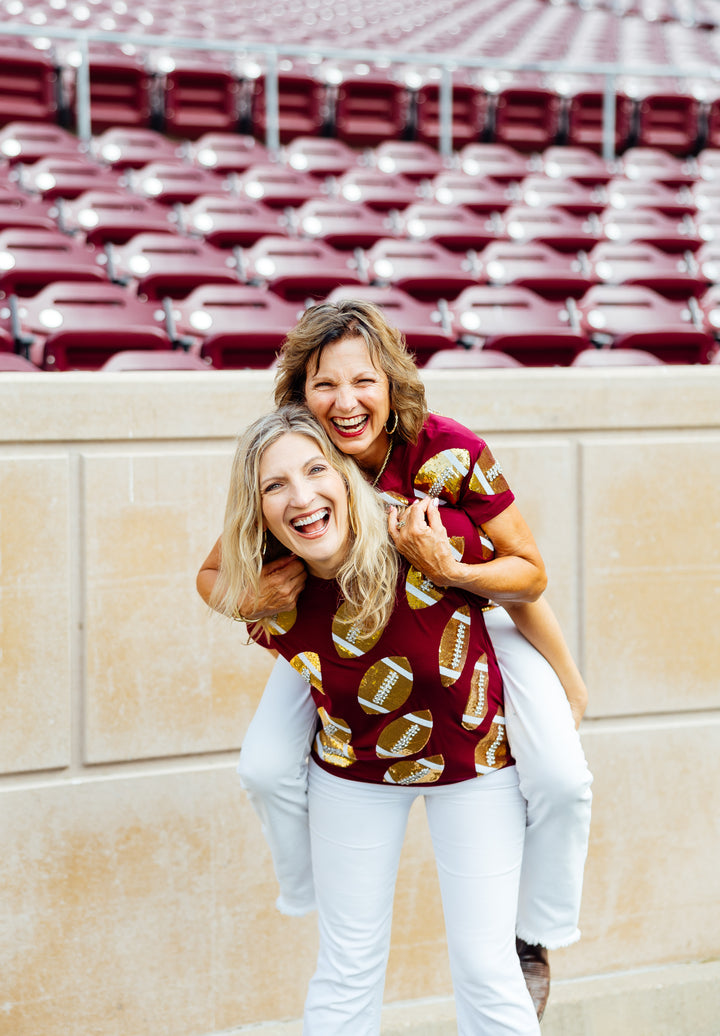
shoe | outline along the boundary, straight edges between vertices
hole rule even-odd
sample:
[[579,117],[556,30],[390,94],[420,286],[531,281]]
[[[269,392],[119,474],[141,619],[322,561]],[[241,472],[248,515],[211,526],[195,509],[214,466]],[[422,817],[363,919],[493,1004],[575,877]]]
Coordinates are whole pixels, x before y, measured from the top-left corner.
[[550,972],[547,949],[540,945],[532,945],[517,937],[516,945],[522,971],[537,1014],[538,1020],[542,1019],[549,998],[550,984]]

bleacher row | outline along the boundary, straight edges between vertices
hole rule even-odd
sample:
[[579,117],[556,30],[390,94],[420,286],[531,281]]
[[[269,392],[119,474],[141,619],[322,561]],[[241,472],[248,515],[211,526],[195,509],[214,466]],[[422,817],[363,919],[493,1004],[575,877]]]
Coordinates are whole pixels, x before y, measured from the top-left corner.
[[[228,5],[221,0],[130,5],[120,0],[0,0],[7,21],[42,29],[48,35],[0,38],[0,367],[53,370],[130,366],[267,367],[305,304],[340,293],[366,296],[388,308],[422,365],[533,365],[623,362],[717,363],[720,313],[720,86],[711,71],[720,54],[711,0],[557,3],[540,0],[366,0],[289,0]],[[687,69],[687,77],[617,77],[613,163],[602,160],[604,77],[504,70],[496,62],[563,61],[575,68],[613,60],[634,67]],[[53,28],[126,33],[133,43],[89,43],[91,141],[76,137],[77,57],[74,40],[53,38]],[[268,152],[265,60],[250,44],[288,40],[318,47],[318,56],[280,57],[277,83],[280,151]],[[452,155],[440,155],[440,69],[411,60],[420,51],[458,54],[453,76]],[[321,57],[322,46],[392,49],[397,60],[367,63]],[[157,46],[157,39],[238,40],[235,52]],[[462,67],[462,55],[491,58],[492,68]]]
[[[660,150],[633,148],[612,165],[587,149],[554,146],[531,156],[492,142],[469,144],[455,154],[451,169],[427,143],[390,140],[362,153],[330,138],[296,138],[273,164],[257,140],[237,134],[212,134],[180,146],[152,130],[116,128],[97,135],[88,154],[72,134],[54,125],[14,123],[0,131],[0,319],[2,357],[21,356],[44,370],[97,369],[120,351],[145,352],[142,364],[191,362],[219,368],[266,367],[305,304],[341,292],[372,298],[388,307],[421,363],[570,364],[580,354],[642,348],[664,362],[706,363],[717,353],[720,328],[720,151],[710,148],[685,161]],[[206,163],[210,149],[216,156],[211,172]]]

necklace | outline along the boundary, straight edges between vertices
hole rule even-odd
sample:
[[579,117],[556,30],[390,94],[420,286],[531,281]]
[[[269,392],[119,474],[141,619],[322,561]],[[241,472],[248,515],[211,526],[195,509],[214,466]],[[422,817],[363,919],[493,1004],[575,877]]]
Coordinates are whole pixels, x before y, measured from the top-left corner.
[[373,488],[375,488],[387,466],[391,455],[394,443],[394,440],[391,438],[380,469],[371,484]]

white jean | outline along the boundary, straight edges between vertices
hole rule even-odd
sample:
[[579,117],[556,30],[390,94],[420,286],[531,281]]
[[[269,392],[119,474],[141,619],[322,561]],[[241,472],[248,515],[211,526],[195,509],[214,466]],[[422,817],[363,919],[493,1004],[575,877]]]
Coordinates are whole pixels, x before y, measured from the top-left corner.
[[[563,688],[549,664],[523,637],[502,608],[485,612],[486,623],[503,677],[508,735],[527,808],[527,827],[518,906],[517,933],[528,942],[552,948],[568,945],[579,938],[578,920],[589,828],[592,780]],[[313,880],[307,812],[307,758],[318,717],[306,682],[283,658],[278,659],[245,738],[237,771],[264,828],[280,889],[277,908],[288,914],[304,914],[314,907]]]
[[532,1001],[526,987],[515,948],[515,922],[525,828],[525,807],[514,766],[454,785],[405,787],[360,783],[328,773],[311,760],[309,776],[309,814],[320,940],[317,968],[307,990],[303,1036],[378,1036],[397,871],[409,811],[416,798],[424,798],[438,871],[460,1036],[536,1036],[540,1031]]

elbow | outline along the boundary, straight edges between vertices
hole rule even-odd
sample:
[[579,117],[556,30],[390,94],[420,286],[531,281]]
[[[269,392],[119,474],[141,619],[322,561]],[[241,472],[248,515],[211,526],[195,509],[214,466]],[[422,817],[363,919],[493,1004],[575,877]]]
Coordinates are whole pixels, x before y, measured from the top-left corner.
[[528,585],[522,599],[522,603],[534,603],[542,596],[547,587],[548,580],[544,564],[540,563],[533,566],[533,571],[532,578],[528,581]]

